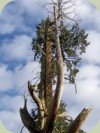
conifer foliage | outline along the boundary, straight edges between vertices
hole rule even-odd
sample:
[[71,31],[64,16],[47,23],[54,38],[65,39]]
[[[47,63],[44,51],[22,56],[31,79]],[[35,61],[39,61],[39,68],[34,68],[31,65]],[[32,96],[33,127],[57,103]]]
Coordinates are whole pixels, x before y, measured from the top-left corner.
[[[66,26],[67,25],[61,24],[59,28],[60,28],[60,34],[59,39],[60,37],[61,50],[63,58],[63,62],[65,63],[68,73],[69,71],[67,78],[64,79],[66,79],[71,83],[75,83],[75,78],[76,74],[80,71],[79,70],[77,66],[77,65],[81,60],[80,54],[81,56],[81,54],[86,52],[86,47],[90,44],[87,40],[88,35],[84,30],[79,27],[79,25],[72,25],[72,27],[71,28]],[[36,33],[37,37],[35,39],[34,37],[32,42],[33,46],[32,49],[34,52],[34,60],[39,60],[41,63],[42,55],[45,54],[45,35],[45,24],[47,20],[48,23],[49,32],[48,37],[49,38],[52,44],[52,52],[53,60],[52,58],[53,66],[54,66],[52,71],[54,71],[54,75],[56,74],[56,70],[53,69],[56,68],[55,64],[56,66],[57,57],[55,40],[54,31],[54,27],[53,22],[49,19],[51,18],[47,18],[46,20],[42,20],[42,21],[36,28]]]

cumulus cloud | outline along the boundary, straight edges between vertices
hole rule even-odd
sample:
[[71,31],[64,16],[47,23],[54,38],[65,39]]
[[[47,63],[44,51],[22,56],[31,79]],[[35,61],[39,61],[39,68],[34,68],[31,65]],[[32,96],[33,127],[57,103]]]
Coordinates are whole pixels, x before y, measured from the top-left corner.
[[86,54],[83,55],[83,59],[84,58],[88,61],[90,62],[99,64],[100,62],[99,56],[100,52],[100,43],[99,45],[100,39],[100,33],[96,31],[88,31],[89,34],[88,39],[89,43],[90,41],[90,45],[88,46]]
[[94,5],[89,2],[90,1],[84,0],[77,0],[76,6],[77,4],[77,10],[76,8],[78,16],[80,21],[80,25],[82,25],[87,31],[87,29],[90,30],[92,29],[93,30],[99,31],[100,33],[100,13],[99,12]]
[[[23,125],[22,124],[20,121],[20,118],[18,113],[9,111],[0,111],[0,119],[2,119],[3,124],[6,125],[6,126],[9,130],[14,132],[15,133],[21,132],[20,131]],[[15,130],[16,128],[16,132]]]
[[23,89],[27,87],[27,83],[30,79],[31,80],[34,82],[36,81],[34,79],[34,81],[32,80],[36,77],[37,72],[39,72],[39,64],[36,62],[32,62],[28,63],[25,67],[24,65],[23,69],[21,65],[16,67],[14,71],[10,70],[7,69],[7,65],[3,65],[3,63],[0,67],[0,92],[7,92],[9,89],[9,91],[13,89],[14,89],[14,92],[16,92],[16,91],[21,89],[21,88]]
[[0,91],[5,91],[10,89],[14,87],[13,77],[12,79],[13,76],[13,73],[11,71],[7,71],[7,66],[2,64],[0,64]]
[[[3,35],[7,34],[11,34],[15,32],[20,33],[32,33],[33,31],[32,27],[34,27],[36,23],[40,21],[43,17],[45,14],[45,12],[43,6],[43,2],[40,0],[35,1],[37,0],[32,1],[34,0],[20,0],[22,1],[18,0],[16,0],[11,2],[4,8],[4,10],[2,12],[1,16],[0,14],[0,34]],[[41,11],[42,9],[42,13]],[[38,16],[40,17],[37,17]]]
[[[0,33],[1,35],[13,33],[14,31],[18,31],[19,28],[21,33],[22,30],[23,32],[31,30],[26,26],[25,25],[23,16],[22,18],[21,15],[22,17],[24,13],[23,8],[20,8],[18,4],[15,2],[11,2],[13,3],[9,3],[6,7],[6,9],[5,7],[0,17],[0,21],[1,19],[0,24],[0,30],[1,28]],[[10,6],[11,5],[13,6]]]
[[37,76],[39,76],[39,72],[40,68],[39,70],[40,66],[39,63],[35,62],[31,62],[29,63],[20,71],[18,71],[18,68],[16,69],[15,74],[15,78],[14,78],[16,82],[16,86],[17,88],[21,88],[23,85],[23,87],[27,87],[27,83],[29,80],[33,82],[34,83],[35,83],[37,79],[34,80],[35,76],[36,77],[40,78]]
[[0,49],[0,53],[1,59],[5,61],[20,60],[27,60],[29,56],[29,52],[31,51],[31,46],[32,38],[26,35],[21,35],[19,36],[14,36],[14,38],[10,39],[4,39],[2,43],[1,44]]
[[[17,133],[18,132],[21,130],[22,125],[19,114],[19,108],[22,107],[23,103],[23,101],[22,97],[18,96],[13,97],[6,95],[5,95],[1,97],[0,102],[1,102],[0,107],[0,118],[4,124],[5,124],[8,129],[12,131]],[[13,130],[17,129],[16,130],[16,131]]]

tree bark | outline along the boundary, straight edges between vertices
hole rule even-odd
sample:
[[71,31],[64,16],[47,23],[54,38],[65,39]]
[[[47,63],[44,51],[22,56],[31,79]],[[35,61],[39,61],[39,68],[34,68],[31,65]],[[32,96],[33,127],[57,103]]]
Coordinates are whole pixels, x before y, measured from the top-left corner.
[[33,87],[31,83],[30,82],[29,80],[28,85],[28,89],[30,94],[32,98],[35,102],[36,103],[38,108],[38,112],[40,117],[39,121],[40,125],[40,129],[41,131],[44,127],[44,120],[45,118],[44,117],[45,111],[43,107],[43,105],[41,101],[35,92]]
[[62,56],[60,43],[59,36],[58,19],[57,21],[58,15],[58,7],[54,6],[54,14],[55,30],[55,38],[56,42],[57,54],[57,69],[58,71],[57,84],[54,97],[53,102],[52,110],[51,111],[46,127],[45,133],[52,133],[54,126],[54,122],[56,118],[60,104],[61,99],[63,91],[63,87],[64,75],[63,60]]
[[50,23],[48,19],[46,20],[45,29],[45,39],[46,41],[45,48],[46,46],[45,50],[46,62],[45,63],[46,67],[45,76],[46,76],[45,81],[45,100],[48,114],[50,111],[53,97],[53,82],[52,84],[53,80],[53,69],[52,71],[53,59],[52,48],[52,44],[51,40],[50,35],[52,31],[50,31],[51,28],[49,24]]
[[79,133],[79,131],[82,125],[86,119],[90,112],[93,108],[94,107],[89,107],[91,108],[84,108],[82,111],[76,118],[72,123],[69,128],[67,133]]

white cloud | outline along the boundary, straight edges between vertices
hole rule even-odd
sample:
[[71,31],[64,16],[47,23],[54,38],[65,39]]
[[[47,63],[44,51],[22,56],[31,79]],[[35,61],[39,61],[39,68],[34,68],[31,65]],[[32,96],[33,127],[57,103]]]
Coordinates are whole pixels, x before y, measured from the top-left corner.
[[93,4],[92,5],[89,1],[85,0],[77,0],[77,5],[76,3],[77,7],[77,10],[76,8],[79,18],[81,26],[82,25],[86,25],[84,26],[90,29],[93,29],[99,31],[100,31],[100,13]]
[[[21,31],[26,32],[31,31],[31,27],[30,29],[29,27],[25,25],[24,18],[23,16],[24,12],[23,8],[21,8],[17,1],[14,1],[9,4],[6,6],[2,12],[2,14],[0,16],[0,21],[1,19],[0,24],[0,30],[1,28],[0,33],[1,35],[13,33],[12,32],[19,30],[17,29],[21,29],[20,30],[19,34]],[[12,3],[12,7],[11,4],[11,3]]]
[[7,66],[6,65],[2,65],[1,63],[0,68],[0,91],[5,91],[10,89],[14,87],[14,81],[12,77],[13,77],[13,73],[10,71],[8,70],[7,72]]
[[18,90],[18,87],[20,89],[23,85],[23,89],[25,86],[27,89],[27,83],[29,80],[34,82],[35,81],[38,79],[34,80],[33,80],[36,76],[37,72],[39,72],[39,63],[33,62],[34,63],[31,62],[29,63],[20,71],[19,72],[17,68],[15,74],[15,78],[14,78],[16,82],[16,86]]
[[15,31],[14,30],[14,26],[10,24],[6,23],[2,25],[0,25],[1,32],[0,30],[0,32],[3,34],[11,32]]
[[[0,90],[1,92],[5,92],[9,90],[10,91],[12,89],[16,90],[13,92],[17,92],[16,91],[21,89],[21,87],[23,87],[22,90],[27,87],[27,82],[30,80],[34,79],[36,76],[37,72],[39,72],[39,64],[35,62],[30,62],[25,66],[24,66],[22,70],[18,70],[23,67],[21,66],[17,66],[14,71],[8,70],[6,65],[1,65],[0,70]],[[32,72],[34,69],[34,73]]]
[[[8,96],[8,95],[5,95],[3,97],[1,97],[0,102],[1,102],[1,105],[0,105],[2,107],[2,110],[6,109],[5,110],[10,110],[14,112],[18,112],[19,108],[23,106],[23,99],[24,99],[23,97],[20,96]],[[5,108],[3,109],[3,108]],[[9,103],[9,104],[8,104]],[[16,103],[16,104],[15,103]]]
[[[20,121],[21,121],[19,116],[18,113],[9,111],[0,111],[0,118],[4,124],[9,130],[14,132],[15,133],[16,133],[20,132],[22,125]],[[16,128],[16,132],[15,130]]]
[[[32,32],[32,28],[28,25],[31,24],[33,24],[33,27],[36,21],[40,21],[43,17],[45,14],[43,6],[43,1],[39,0],[17,0],[10,2],[3,10],[1,15],[0,13],[0,34],[3,35],[13,33],[13,32],[24,33]],[[39,17],[36,18],[36,16],[38,16],[39,14]],[[42,9],[42,13],[41,11]],[[28,19],[27,17],[28,15]]]
[[[41,9],[43,5],[43,1],[39,0],[33,0],[35,1],[31,0],[27,1],[28,0],[23,0],[19,1],[19,4],[22,4],[23,6],[30,15],[32,15],[33,12],[34,14],[37,13],[35,14],[39,13],[44,13],[40,11],[42,10]],[[42,14],[42,15],[43,15],[44,14]]]
[[19,111],[20,107],[23,107],[23,98],[21,96],[17,96],[13,97],[14,96],[10,97],[12,96],[3,95],[5,96],[1,97],[0,101],[1,105],[0,103],[0,108],[2,108],[2,110],[0,112],[0,118],[4,124],[9,130],[14,132],[15,133],[21,132],[20,131],[23,125],[21,121]]
[[83,58],[85,58],[87,61],[96,63],[100,63],[100,57],[99,59],[100,51],[100,33],[95,31],[90,31],[88,32],[89,34],[88,39],[90,43],[90,44],[87,48],[87,50],[85,54],[84,53]]
[[29,53],[31,50],[31,46],[32,38],[28,36],[24,35],[19,35],[21,36],[16,36],[12,39],[5,39],[1,45],[0,49],[0,53],[1,59],[2,57],[4,61],[10,61],[18,59],[19,60],[26,59],[26,61],[29,57]]

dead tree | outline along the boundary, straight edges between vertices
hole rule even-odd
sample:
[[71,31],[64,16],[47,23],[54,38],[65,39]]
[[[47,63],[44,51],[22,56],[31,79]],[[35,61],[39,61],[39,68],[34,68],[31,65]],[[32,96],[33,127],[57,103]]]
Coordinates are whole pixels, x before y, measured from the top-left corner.
[[[54,19],[52,20],[48,18],[45,22],[43,22],[40,26],[44,27],[42,29],[38,27],[39,30],[37,30],[39,37],[35,42],[40,43],[41,50],[42,54],[40,61],[41,65],[41,72],[40,77],[41,75],[40,81],[37,86],[38,86],[37,90],[35,90],[35,88],[29,80],[28,85],[28,90],[33,100],[36,104],[37,108],[37,117],[35,120],[35,116],[31,116],[28,112],[26,104],[27,99],[26,101],[25,99],[25,104],[23,109],[20,109],[20,114],[22,121],[24,125],[29,131],[31,133],[53,133],[55,125],[55,121],[57,117],[60,105],[63,92],[64,74],[64,61],[66,61],[66,65],[68,68],[70,74],[67,78],[68,82],[75,83],[74,77],[76,76],[77,71],[76,67],[74,69],[72,64],[73,62],[69,61],[69,55],[74,56],[77,58],[74,62],[74,67],[75,67],[75,65],[79,60],[79,59],[75,51],[77,48],[77,30],[78,30],[77,26],[77,22],[64,14],[63,11],[63,5],[65,4],[72,3],[73,6],[74,4],[69,0],[64,2],[63,0],[59,0],[55,2],[51,0],[53,2],[48,4],[53,5],[53,15]],[[75,33],[71,34],[71,37],[74,36],[73,40],[75,48],[73,53],[72,48],[72,46],[69,46],[70,42],[69,40],[67,48],[68,59],[65,59],[65,56],[63,52],[65,48],[65,44],[66,38],[61,39],[62,35],[67,35],[67,31],[64,26],[63,23],[64,20],[63,17],[70,19],[75,22],[75,26],[72,28],[73,32],[75,28]],[[85,108],[69,126],[67,132],[68,133],[78,133],[83,123],[92,109],[93,108]],[[56,83],[56,88],[53,94],[53,80],[55,72],[53,72],[53,61],[54,55],[53,50],[55,51],[56,69],[56,78],[57,76]],[[82,38],[83,43],[81,47],[81,52],[85,52],[85,48],[88,44],[86,41],[87,35],[84,35],[84,33],[82,30],[78,36],[83,35]],[[73,42],[71,42],[71,45],[73,45]],[[67,8],[67,9],[71,6],[65,8]],[[70,38],[68,39],[72,39],[73,38]],[[34,56],[37,56],[37,52],[36,55]],[[36,48],[37,50],[37,45]]]

